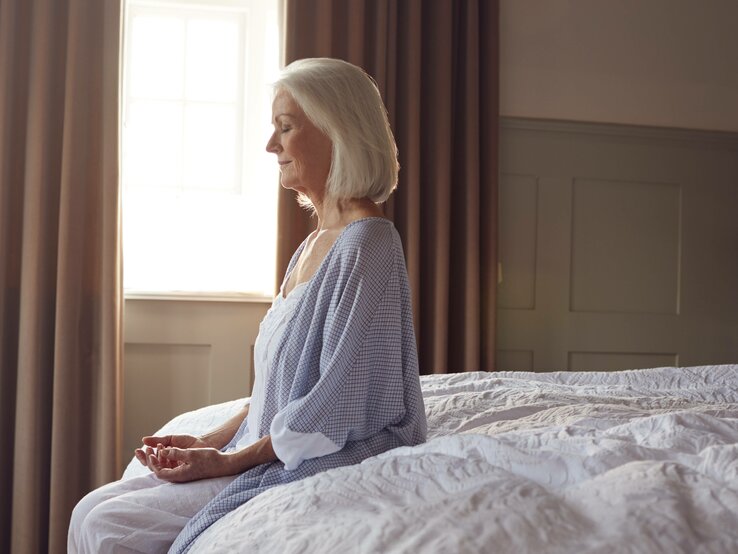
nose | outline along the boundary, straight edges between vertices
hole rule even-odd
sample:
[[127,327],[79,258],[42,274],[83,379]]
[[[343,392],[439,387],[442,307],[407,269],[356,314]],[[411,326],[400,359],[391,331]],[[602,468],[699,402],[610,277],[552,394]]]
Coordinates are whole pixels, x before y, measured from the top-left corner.
[[270,153],[278,154],[281,148],[277,139],[276,140],[277,133],[275,130],[268,141],[266,145],[266,151]]

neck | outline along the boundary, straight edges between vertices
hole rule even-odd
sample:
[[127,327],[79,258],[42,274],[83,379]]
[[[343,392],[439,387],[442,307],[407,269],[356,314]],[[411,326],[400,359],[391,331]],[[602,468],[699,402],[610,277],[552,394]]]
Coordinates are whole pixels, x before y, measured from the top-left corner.
[[323,200],[313,203],[318,221],[317,232],[327,229],[341,228],[354,220],[366,217],[380,217],[383,215],[380,207],[368,198],[352,199],[335,201]]

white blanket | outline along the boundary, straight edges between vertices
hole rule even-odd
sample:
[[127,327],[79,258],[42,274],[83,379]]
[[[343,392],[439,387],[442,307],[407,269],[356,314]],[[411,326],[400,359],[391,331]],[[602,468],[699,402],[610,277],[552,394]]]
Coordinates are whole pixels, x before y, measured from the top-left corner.
[[[196,541],[194,552],[608,552],[738,553],[738,365],[688,368],[668,368],[606,373],[465,373],[422,378],[429,430],[429,442],[416,447],[396,449],[355,466],[336,469],[264,493],[217,522]],[[225,419],[244,401],[237,401],[183,414],[161,430],[199,433]],[[124,477],[146,470],[131,464]]]

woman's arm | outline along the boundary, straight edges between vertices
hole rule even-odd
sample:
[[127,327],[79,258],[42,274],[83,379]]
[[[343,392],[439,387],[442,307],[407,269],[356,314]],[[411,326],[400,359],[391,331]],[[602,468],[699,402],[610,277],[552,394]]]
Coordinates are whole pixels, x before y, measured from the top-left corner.
[[265,435],[254,443],[243,449],[229,454],[230,458],[230,464],[235,473],[241,473],[261,464],[278,461],[278,458],[272,446],[271,435]]
[[246,404],[239,412],[220,426],[205,434],[199,437],[201,441],[205,443],[206,446],[221,449],[229,443],[249,413],[250,404]]

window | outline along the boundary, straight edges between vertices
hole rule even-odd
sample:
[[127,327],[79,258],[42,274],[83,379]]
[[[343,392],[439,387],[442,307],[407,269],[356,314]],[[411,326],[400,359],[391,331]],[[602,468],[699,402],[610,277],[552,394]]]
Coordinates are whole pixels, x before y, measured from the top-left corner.
[[276,0],[213,0],[206,2],[128,0],[126,7],[123,60],[122,153],[124,280],[125,293],[168,294],[203,294],[270,296],[274,294],[278,173],[276,161],[264,149],[271,132],[271,84],[279,71],[279,39]]

